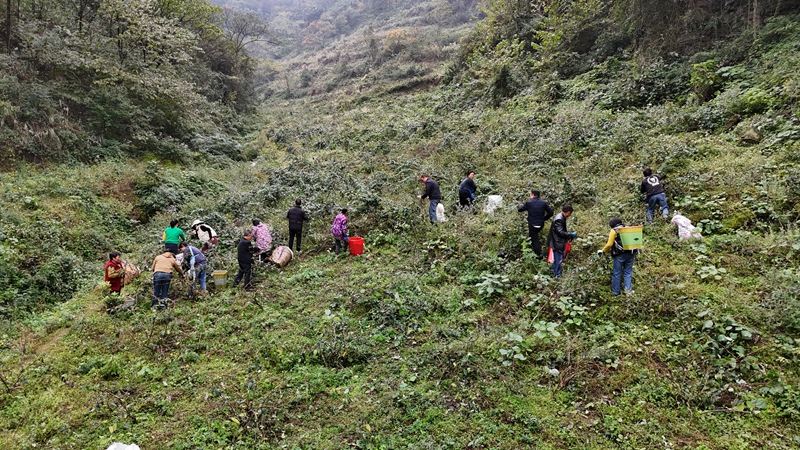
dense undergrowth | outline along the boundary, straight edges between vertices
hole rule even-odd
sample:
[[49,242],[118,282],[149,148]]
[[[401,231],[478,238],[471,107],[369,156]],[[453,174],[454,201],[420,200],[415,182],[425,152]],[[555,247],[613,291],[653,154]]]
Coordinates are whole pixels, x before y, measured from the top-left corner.
[[[0,223],[2,344],[0,369],[0,447],[103,448],[113,441],[129,441],[150,448],[664,448],[797,448],[800,443],[800,344],[799,198],[800,172],[794,54],[800,40],[798,17],[783,16],[712,51],[643,67],[636,59],[610,58],[581,74],[530,87],[492,107],[456,85],[410,95],[363,96],[332,103],[301,101],[269,106],[266,127],[249,145],[254,161],[180,166],[156,161],[107,160],[89,167],[20,168],[2,175]],[[210,263],[233,272],[236,237],[254,216],[270,225],[278,242],[286,243],[285,212],[298,196],[312,217],[305,233],[304,250],[287,268],[258,267],[255,293],[221,288],[205,299],[182,299],[168,312],[150,312],[147,275],[124,291],[138,300],[134,311],[106,316],[100,277],[104,254],[113,249],[145,268],[156,254],[161,230],[170,218],[203,218],[221,233],[220,251]],[[594,256],[607,237],[609,217],[617,215],[630,224],[643,222],[644,208],[637,190],[644,165],[665,173],[671,210],[685,214],[703,229],[704,239],[681,243],[668,223],[645,227],[646,251],[636,259],[633,296],[616,298],[609,293],[609,260]],[[569,223],[579,234],[560,281],[526,249],[524,217],[515,209],[535,187],[556,207],[570,201],[576,209]],[[467,169],[476,170],[480,205],[489,194],[502,194],[506,205],[493,215],[455,213],[456,187]],[[367,251],[361,257],[332,257],[329,227],[336,208],[349,207],[352,234],[365,237]],[[425,206],[415,200],[422,171],[441,184],[449,220],[436,228],[426,223]],[[643,81],[663,91],[631,90]],[[178,297],[186,286],[177,282],[171,295]]]

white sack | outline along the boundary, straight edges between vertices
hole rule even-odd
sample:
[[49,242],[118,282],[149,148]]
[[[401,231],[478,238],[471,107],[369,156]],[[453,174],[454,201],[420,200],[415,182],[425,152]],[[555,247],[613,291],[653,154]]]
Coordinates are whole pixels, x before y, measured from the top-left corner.
[[487,198],[487,203],[483,211],[489,214],[493,215],[495,209],[502,207],[503,203],[501,195],[488,195]]
[[698,228],[694,227],[689,219],[682,215],[676,214],[670,222],[678,226],[678,230],[679,240],[685,240],[693,238],[702,238],[701,234],[698,230]]
[[107,450],[140,450],[139,446],[135,444],[130,444],[130,445],[117,442],[116,442],[110,445]]
[[447,221],[446,217],[445,216],[445,209],[443,204],[439,203],[436,208],[436,216],[439,223],[442,223]]

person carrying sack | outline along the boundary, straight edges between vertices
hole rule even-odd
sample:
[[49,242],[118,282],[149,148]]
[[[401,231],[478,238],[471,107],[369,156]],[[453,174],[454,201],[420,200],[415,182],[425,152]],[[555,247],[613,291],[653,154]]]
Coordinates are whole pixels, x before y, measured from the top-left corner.
[[[569,242],[577,236],[577,232],[567,232],[567,220],[572,214],[573,208],[570,204],[566,204],[562,207],[562,211],[553,218],[548,237],[548,245],[549,249],[548,262],[552,263],[551,267],[555,278],[560,278],[562,271],[562,265],[564,257],[568,253],[571,246]],[[553,256],[551,261],[550,254]]]
[[614,295],[620,295],[620,282],[622,277],[624,280],[624,287],[626,296],[634,293],[632,286],[632,275],[635,258],[635,250],[624,250],[620,234],[620,229],[624,226],[622,220],[617,217],[613,217],[609,222],[610,231],[608,240],[605,246],[597,252],[599,256],[609,251],[613,259],[611,290]]

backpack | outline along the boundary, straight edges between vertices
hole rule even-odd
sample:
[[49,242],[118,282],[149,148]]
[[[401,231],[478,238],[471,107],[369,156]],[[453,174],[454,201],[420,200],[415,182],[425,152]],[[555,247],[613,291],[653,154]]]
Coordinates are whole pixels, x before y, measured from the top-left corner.
[[611,256],[614,257],[629,251],[624,249],[622,243],[619,231],[615,228],[614,230],[616,234],[613,245],[611,249]]
[[346,216],[342,215],[337,215],[334,221],[333,225],[331,229],[331,234],[338,239],[344,238],[346,227]]

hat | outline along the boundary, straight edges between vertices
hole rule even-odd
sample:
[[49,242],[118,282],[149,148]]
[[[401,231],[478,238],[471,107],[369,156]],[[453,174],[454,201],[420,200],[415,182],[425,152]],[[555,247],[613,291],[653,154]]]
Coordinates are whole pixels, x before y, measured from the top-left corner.
[[621,219],[617,217],[613,217],[609,222],[609,226],[610,228],[614,228],[618,226],[623,224],[622,220]]
[[200,219],[197,219],[192,222],[191,227],[194,227],[204,222]]

